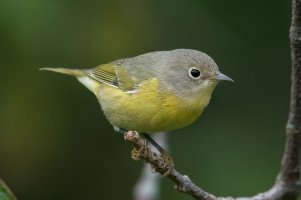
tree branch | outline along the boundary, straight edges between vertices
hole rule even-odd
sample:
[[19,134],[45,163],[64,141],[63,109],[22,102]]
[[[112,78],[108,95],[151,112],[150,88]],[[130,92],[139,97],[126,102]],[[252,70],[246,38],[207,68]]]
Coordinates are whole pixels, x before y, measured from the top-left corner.
[[291,54],[292,60],[291,85],[291,89],[290,108],[288,120],[286,128],[286,147],[283,159],[282,169],[280,173],[279,180],[289,185],[294,185],[296,181],[300,180],[300,176],[301,142],[301,0],[292,0],[292,19],[290,31]]
[[[137,151],[141,152],[140,157],[142,159],[153,166],[153,169],[160,169],[158,170],[156,171],[160,173],[160,174],[165,175],[165,171],[163,171],[159,170],[165,167],[165,160],[156,153],[150,149],[150,147],[145,145],[147,141],[136,132],[127,132],[124,137],[125,137],[125,140],[129,141],[134,145],[134,149]],[[193,197],[197,199],[208,200],[214,200],[215,198],[214,196],[206,192],[200,188],[190,180],[188,176],[180,174],[176,169],[172,168],[169,174],[167,175],[166,176],[173,181],[176,185],[175,187],[178,191],[192,195]]]
[[[252,197],[241,197],[237,198],[227,197],[217,197],[205,191],[192,182],[189,177],[180,173],[173,167],[167,177],[176,184],[175,188],[179,191],[190,195],[196,199],[203,200],[228,200],[232,199],[243,200],[295,200],[299,195],[301,187],[300,177],[301,165],[301,0],[292,0],[292,18],[290,32],[291,53],[292,59],[291,89],[290,108],[288,120],[286,128],[286,143],[280,171],[274,186],[269,190],[263,193],[260,193]],[[150,149],[146,144],[146,140],[138,135],[140,134],[127,134],[125,137],[126,140],[131,142],[136,150],[142,152],[140,158],[151,164],[160,174],[165,175],[160,169],[164,168],[164,159]]]

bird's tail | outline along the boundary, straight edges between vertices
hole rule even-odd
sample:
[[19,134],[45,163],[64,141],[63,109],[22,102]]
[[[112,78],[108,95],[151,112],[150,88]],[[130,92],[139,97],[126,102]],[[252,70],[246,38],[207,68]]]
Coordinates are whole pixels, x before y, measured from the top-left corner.
[[77,77],[85,76],[85,74],[83,70],[78,69],[74,69],[60,68],[40,68],[40,70],[44,70],[51,71],[59,73],[61,73]]

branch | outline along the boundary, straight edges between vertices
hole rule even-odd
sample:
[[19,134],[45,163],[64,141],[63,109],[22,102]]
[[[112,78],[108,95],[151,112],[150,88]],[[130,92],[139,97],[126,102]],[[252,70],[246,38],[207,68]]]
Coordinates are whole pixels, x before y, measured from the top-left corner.
[[[237,198],[227,197],[217,197],[205,191],[192,182],[189,177],[180,173],[173,167],[170,172],[166,177],[175,183],[175,188],[179,191],[191,195],[193,198],[201,200],[228,200],[232,199],[241,200],[294,200],[298,198],[301,187],[300,175],[301,167],[301,0],[292,0],[292,19],[290,31],[291,54],[292,58],[291,90],[290,108],[288,120],[286,128],[286,140],[285,149],[279,174],[274,186],[269,190],[263,193],[260,193],[252,197],[241,197]],[[132,133],[125,135],[125,139],[133,144],[136,151],[142,152],[140,158],[151,164],[156,171],[164,175],[164,171],[159,170],[164,168],[164,159],[154,152],[146,145],[146,140],[133,132]]]
[[279,181],[281,181],[288,185],[293,185],[300,180],[300,176],[301,142],[301,0],[292,0],[292,19],[290,31],[291,55],[292,59],[291,86],[290,108],[288,120],[286,128],[286,147],[283,159],[283,163],[281,173],[280,171]]
[[[150,149],[150,147],[145,145],[147,141],[136,132],[130,132],[132,131],[128,132],[124,135],[125,139],[126,140],[131,142],[134,146],[134,150],[141,152],[140,157],[140,159],[142,159],[153,166],[153,169],[159,169],[156,171],[162,175],[165,175],[165,171],[159,170],[164,168],[165,164],[165,159]],[[173,181],[176,185],[176,187],[175,187],[178,191],[192,195],[194,198],[204,200],[214,200],[215,198],[214,196],[206,192],[200,188],[189,179],[189,177],[180,173],[174,168],[172,168],[170,172],[166,177],[167,177]]]
[[301,155],[301,0],[292,0],[292,18],[290,30],[291,60],[292,58],[291,85],[290,108],[286,129],[286,142],[285,149],[282,161],[282,167],[277,180],[276,184],[281,185],[287,188],[291,188],[289,195],[295,200],[299,194],[300,186]]

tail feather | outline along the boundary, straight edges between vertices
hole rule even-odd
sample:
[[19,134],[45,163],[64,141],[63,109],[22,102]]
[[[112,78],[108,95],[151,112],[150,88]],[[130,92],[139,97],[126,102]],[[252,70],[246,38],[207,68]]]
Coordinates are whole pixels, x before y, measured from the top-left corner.
[[40,70],[52,71],[54,72],[61,73],[73,76],[78,77],[84,76],[86,74],[82,71],[84,70],[77,69],[73,69],[61,68],[40,68]]

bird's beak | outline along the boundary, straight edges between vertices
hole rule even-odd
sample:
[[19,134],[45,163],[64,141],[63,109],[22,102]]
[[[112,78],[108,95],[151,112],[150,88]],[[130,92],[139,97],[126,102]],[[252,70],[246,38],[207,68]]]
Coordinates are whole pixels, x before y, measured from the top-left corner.
[[209,78],[212,80],[219,81],[229,81],[234,82],[234,80],[227,76],[219,72],[217,72],[219,73]]

